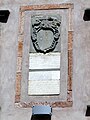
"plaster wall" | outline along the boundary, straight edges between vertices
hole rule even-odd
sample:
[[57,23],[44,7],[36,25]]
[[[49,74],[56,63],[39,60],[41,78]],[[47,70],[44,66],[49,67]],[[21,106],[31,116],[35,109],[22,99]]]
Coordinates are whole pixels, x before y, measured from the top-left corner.
[[0,104],[1,108],[0,113],[0,120],[30,120],[31,116],[32,112],[31,114],[32,109],[30,108],[15,108],[14,104],[15,98],[15,89],[16,69],[16,58],[17,54],[18,34],[19,14],[19,10],[20,6],[26,5],[43,4],[52,4],[67,3],[69,2],[74,3],[73,16],[73,28],[74,32],[73,41],[73,106],[70,108],[53,108],[53,111],[52,120],[58,120],[56,119],[65,120],[89,120],[90,118],[85,117],[86,107],[90,102],[90,65],[89,67],[90,61],[90,31],[90,24],[89,20],[88,22],[83,21],[84,10],[90,7],[90,0],[51,0],[41,0],[43,1],[37,0],[21,0],[23,1],[17,0],[1,0],[0,3],[0,9],[6,9],[10,10],[10,15],[7,24],[1,23],[0,44]]

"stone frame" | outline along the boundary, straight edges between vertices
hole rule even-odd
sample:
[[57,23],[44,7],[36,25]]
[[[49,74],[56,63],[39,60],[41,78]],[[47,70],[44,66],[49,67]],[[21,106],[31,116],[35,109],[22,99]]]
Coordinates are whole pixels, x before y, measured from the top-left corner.
[[[27,108],[31,107],[35,105],[49,105],[53,107],[71,107],[73,105],[72,96],[72,50],[73,36],[72,19],[72,10],[74,6],[73,4],[69,3],[64,3],[62,4],[54,4],[38,5],[22,6],[20,8],[20,12],[19,27],[18,44],[17,58],[17,62],[16,79],[15,100],[15,105],[16,107]],[[24,102],[21,101],[21,88],[22,72],[22,65],[23,51],[23,47],[24,31],[24,16],[25,16],[24,12],[26,11],[37,10],[53,10],[56,9],[68,9],[69,22],[68,25],[69,26],[68,33],[68,72],[67,89],[67,99],[66,101],[52,102],[32,102],[28,103]]]

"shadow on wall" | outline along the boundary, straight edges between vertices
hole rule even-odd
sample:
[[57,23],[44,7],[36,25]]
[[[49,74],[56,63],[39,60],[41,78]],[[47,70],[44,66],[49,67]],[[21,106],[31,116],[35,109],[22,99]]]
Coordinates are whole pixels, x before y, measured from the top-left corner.
[[8,18],[10,13],[9,10],[0,10],[0,22],[3,23],[7,23]]
[[90,21],[90,9],[86,9],[84,13],[83,20],[86,21]]
[[31,120],[51,120],[51,116],[49,115],[32,115]]
[[87,106],[86,115],[84,116],[89,116],[90,118],[90,105]]

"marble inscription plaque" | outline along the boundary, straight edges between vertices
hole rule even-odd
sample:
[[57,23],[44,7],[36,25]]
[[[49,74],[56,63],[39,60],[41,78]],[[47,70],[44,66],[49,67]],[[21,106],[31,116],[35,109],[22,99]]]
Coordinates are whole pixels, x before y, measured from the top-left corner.
[[29,62],[29,73],[28,90],[28,95],[49,95],[60,94],[60,50],[60,37],[61,17],[60,15],[32,15],[31,18],[31,40]]
[[28,91],[28,95],[53,95],[61,93],[60,92],[60,80],[29,80]]
[[28,95],[49,95],[60,94],[60,54],[59,52],[57,53],[49,53],[45,55],[41,53],[30,53],[29,62],[29,75],[28,90]]

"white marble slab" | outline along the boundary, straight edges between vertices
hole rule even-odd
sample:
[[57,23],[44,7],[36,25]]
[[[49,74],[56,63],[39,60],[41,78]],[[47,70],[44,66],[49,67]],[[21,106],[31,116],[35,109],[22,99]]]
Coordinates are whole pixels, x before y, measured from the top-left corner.
[[46,54],[38,53],[30,53],[29,62],[29,69],[50,69],[48,68],[52,69],[56,68],[60,68],[60,53],[58,52],[54,53],[50,53]]
[[36,81],[32,80],[29,80],[28,83],[28,95],[53,95],[60,94],[60,80],[34,80]]
[[54,52],[56,53],[41,54],[43,53],[30,53],[29,62],[29,75],[28,90],[28,95],[47,95],[60,94],[60,53],[58,52]]
[[29,80],[57,80],[55,79],[59,80],[60,78],[60,71],[59,70],[57,71],[41,71],[29,72]]

